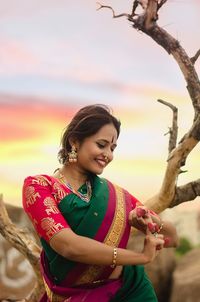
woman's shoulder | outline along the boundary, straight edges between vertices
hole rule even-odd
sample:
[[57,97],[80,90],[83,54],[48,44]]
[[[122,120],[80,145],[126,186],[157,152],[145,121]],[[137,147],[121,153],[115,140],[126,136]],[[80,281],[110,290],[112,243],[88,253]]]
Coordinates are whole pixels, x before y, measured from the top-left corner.
[[24,186],[29,185],[37,185],[48,186],[50,185],[51,187],[53,180],[53,176],[45,174],[37,174],[35,175],[30,175],[25,177],[24,182]]

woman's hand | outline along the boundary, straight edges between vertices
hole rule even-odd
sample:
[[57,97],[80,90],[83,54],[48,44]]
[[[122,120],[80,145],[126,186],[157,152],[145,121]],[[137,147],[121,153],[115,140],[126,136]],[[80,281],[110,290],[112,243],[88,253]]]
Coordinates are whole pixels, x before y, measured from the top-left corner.
[[157,255],[159,252],[164,246],[165,241],[164,240],[164,236],[161,234],[157,234],[156,232],[154,236],[147,228],[147,234],[145,238],[144,245],[143,253],[146,259],[146,263],[148,263],[154,260],[154,259]]
[[151,233],[158,232],[160,226],[157,220],[155,223],[150,212],[145,206],[139,206],[132,210],[129,214],[129,221],[130,225],[136,228],[146,234],[147,229],[149,229]]
[[145,206],[138,206],[129,213],[129,221],[130,225],[141,231],[142,231],[145,235],[148,229],[152,234],[156,233],[163,234],[164,236],[165,244],[164,242],[164,247],[168,248],[169,247],[177,247],[179,242],[179,240],[175,226],[170,222],[166,221],[162,222],[159,216],[146,208]]

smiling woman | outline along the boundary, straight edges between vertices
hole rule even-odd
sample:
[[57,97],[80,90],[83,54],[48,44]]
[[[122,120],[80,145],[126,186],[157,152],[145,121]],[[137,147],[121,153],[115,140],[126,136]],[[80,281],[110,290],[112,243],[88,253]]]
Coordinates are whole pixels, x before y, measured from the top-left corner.
[[103,172],[103,168],[113,159],[113,152],[116,145],[117,137],[118,135],[116,130],[113,124],[106,124],[108,125],[103,126],[97,133],[85,139],[81,146],[78,142],[77,144],[77,148],[79,151],[79,164],[83,166],[83,169],[88,170],[94,173],[95,174],[100,174]]
[[[177,242],[176,230],[172,225],[166,222],[161,222],[159,216],[143,207],[141,203],[124,189],[99,176],[107,165],[113,160],[113,153],[117,145],[117,141],[120,131],[120,121],[112,115],[109,108],[103,105],[91,105],[83,108],[78,111],[65,130],[61,142],[61,149],[57,155],[62,166],[56,169],[53,175],[42,175],[30,176],[25,179],[23,189],[23,207],[30,218],[40,238],[43,249],[41,255],[41,268],[46,292],[41,298],[40,302],[56,301],[87,302],[130,301],[141,302],[146,301],[153,302],[157,301],[156,295],[150,282],[145,273],[142,265],[152,261],[160,250],[164,247],[175,246]],[[143,251],[139,253],[126,249],[132,225],[146,234]]]
[[[78,187],[85,182],[85,178],[87,178],[88,172],[95,174],[101,174],[105,165],[113,160],[113,152],[115,148],[120,131],[120,122],[107,111],[106,106],[100,105],[102,106],[87,106],[81,109],[74,117],[64,133],[61,144],[62,144],[62,148],[59,153],[59,159],[62,164],[66,163],[66,161],[70,161],[72,156],[78,156],[78,161],[76,158],[77,165],[76,169],[82,170],[81,174],[84,175],[84,179],[77,183]],[[74,174],[74,171],[69,171],[70,167],[65,165],[64,168],[66,170],[64,174]]]

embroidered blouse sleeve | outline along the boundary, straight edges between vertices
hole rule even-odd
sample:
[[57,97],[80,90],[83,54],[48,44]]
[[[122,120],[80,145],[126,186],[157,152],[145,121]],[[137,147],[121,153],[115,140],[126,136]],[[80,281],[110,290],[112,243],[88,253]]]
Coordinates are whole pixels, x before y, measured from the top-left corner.
[[54,235],[60,231],[65,228],[70,228],[67,222],[61,213],[59,209],[55,199],[51,193],[52,187],[49,180],[42,176],[34,176],[36,177],[28,176],[24,181],[23,189],[22,194],[23,207],[25,211],[28,215],[32,222],[38,235],[43,238],[48,242]]

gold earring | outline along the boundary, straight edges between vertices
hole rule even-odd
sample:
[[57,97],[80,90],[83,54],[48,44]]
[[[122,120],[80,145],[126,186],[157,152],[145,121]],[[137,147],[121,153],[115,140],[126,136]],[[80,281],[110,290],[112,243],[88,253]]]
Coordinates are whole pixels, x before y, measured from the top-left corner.
[[68,160],[70,163],[74,163],[77,162],[77,154],[76,147],[74,146],[71,147],[71,152],[68,153]]

